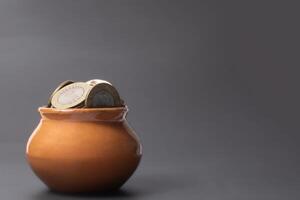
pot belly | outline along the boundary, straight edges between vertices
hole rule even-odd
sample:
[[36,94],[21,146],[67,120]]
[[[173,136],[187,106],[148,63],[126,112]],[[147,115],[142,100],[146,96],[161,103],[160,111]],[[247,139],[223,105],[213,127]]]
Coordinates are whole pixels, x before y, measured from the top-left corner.
[[80,192],[103,191],[119,188],[132,174],[135,170],[141,158],[140,145],[135,135],[125,123],[96,123],[74,122],[64,122],[47,120],[41,122],[29,140],[27,146],[27,159],[35,174],[50,188],[56,191],[65,192]]
[[110,159],[110,160],[98,158],[98,159],[73,160],[63,159],[65,160],[56,160],[37,158],[32,157],[28,155],[27,157],[28,161],[34,172],[50,189],[61,192],[70,192],[74,193],[79,192],[92,192],[112,190],[121,187],[132,174],[136,168],[139,162],[139,158],[134,159],[123,162],[117,159]]

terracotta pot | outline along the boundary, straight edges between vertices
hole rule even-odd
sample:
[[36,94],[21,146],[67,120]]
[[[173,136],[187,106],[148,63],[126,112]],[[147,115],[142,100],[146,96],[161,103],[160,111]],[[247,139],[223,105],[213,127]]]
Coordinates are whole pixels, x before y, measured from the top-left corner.
[[139,163],[141,156],[141,146],[134,132],[128,125],[125,117],[128,110],[127,107],[107,108],[68,109],[64,110],[60,110],[52,108],[45,108],[39,108],[42,117],[39,124],[29,139],[27,144],[26,153],[27,159],[34,173],[52,190],[62,192],[95,192],[111,190],[119,188],[132,175]]

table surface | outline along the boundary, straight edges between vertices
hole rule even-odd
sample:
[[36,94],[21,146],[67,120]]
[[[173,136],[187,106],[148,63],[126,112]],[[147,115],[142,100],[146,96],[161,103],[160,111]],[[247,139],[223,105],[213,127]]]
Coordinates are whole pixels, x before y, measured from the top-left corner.
[[[24,157],[23,148],[23,144],[1,144],[0,151],[1,164],[0,167],[0,189],[1,199],[12,200],[20,199],[27,200],[44,199],[42,200],[53,199],[59,200],[68,199],[123,199],[182,199],[186,198],[190,200],[209,199],[226,199],[230,200],[237,199],[297,199],[299,196],[299,182],[291,169],[282,169],[278,166],[266,169],[266,166],[262,166],[258,163],[244,162],[248,159],[238,158],[232,158],[221,156],[217,157],[203,158],[202,162],[188,158],[179,158],[182,162],[172,160],[156,161],[145,158],[141,163],[138,170],[124,186],[119,191],[109,194],[73,195],[60,194],[49,191],[35,176],[31,171]],[[283,174],[278,173],[283,170]],[[277,176],[272,175],[277,174]]]

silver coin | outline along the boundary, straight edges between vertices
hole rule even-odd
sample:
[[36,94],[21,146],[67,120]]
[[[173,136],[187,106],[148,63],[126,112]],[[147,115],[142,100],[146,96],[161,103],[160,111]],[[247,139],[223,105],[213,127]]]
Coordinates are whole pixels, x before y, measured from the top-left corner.
[[47,107],[52,107],[51,101],[53,96],[57,91],[66,86],[75,82],[71,80],[67,80],[63,82],[59,84],[59,85],[52,93],[48,101]]
[[55,93],[51,101],[52,106],[56,108],[63,109],[75,107],[81,105],[86,99],[89,92],[92,88],[91,86],[86,83],[82,82],[76,82],[71,84],[64,87]]

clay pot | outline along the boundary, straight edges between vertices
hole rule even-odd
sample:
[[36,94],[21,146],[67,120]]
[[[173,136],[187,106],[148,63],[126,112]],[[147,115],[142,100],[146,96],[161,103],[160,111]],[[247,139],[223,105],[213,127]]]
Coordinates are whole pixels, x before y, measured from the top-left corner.
[[133,174],[139,163],[141,156],[141,146],[136,135],[127,123],[125,117],[128,110],[127,107],[107,108],[87,108],[59,110],[58,109],[41,107],[39,111],[42,117],[39,124],[28,140],[26,151],[27,160],[35,174],[51,189],[55,191],[76,193],[81,192],[95,192],[111,190],[119,188]]

